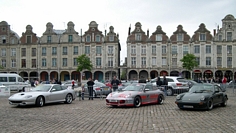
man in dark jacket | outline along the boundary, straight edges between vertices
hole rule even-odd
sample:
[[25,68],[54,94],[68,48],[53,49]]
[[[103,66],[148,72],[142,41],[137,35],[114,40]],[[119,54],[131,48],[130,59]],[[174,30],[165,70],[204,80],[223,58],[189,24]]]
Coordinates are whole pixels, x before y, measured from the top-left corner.
[[112,88],[113,86],[113,91],[116,91],[118,88],[119,82],[120,81],[116,79],[116,76],[114,76],[112,81],[111,82]]
[[163,85],[165,89],[164,88],[164,92],[167,96],[168,83],[167,78],[166,80],[166,76],[163,76],[163,84],[161,85]]
[[87,83],[88,87],[89,97],[89,101],[90,99],[93,100],[93,87],[94,83],[92,79],[90,78],[89,78]]

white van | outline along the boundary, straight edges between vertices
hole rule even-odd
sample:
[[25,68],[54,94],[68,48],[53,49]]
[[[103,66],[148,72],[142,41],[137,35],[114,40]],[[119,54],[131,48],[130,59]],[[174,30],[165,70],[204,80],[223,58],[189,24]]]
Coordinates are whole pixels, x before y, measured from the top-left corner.
[[31,84],[25,83],[23,78],[17,74],[11,73],[0,73],[0,83],[7,87],[9,87],[11,91],[24,91],[26,87],[29,87],[30,85]]

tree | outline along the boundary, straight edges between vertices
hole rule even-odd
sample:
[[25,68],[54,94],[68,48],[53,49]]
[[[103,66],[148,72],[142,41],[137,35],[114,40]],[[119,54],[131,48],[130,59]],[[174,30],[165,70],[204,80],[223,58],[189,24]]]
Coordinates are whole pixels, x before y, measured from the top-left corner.
[[0,65],[0,69],[4,69],[4,67]]
[[121,80],[122,80],[126,79],[126,72],[127,71],[123,70],[121,76]]
[[[182,67],[192,72],[192,71],[194,67],[198,67],[198,62],[197,64],[196,58],[194,54],[190,54],[188,53],[180,60],[182,63]],[[190,77],[192,77],[192,75],[190,72]]]
[[90,70],[94,67],[93,66],[91,62],[89,57],[88,57],[84,54],[79,56],[78,56],[77,60],[78,64],[77,71],[82,71],[86,69],[90,71],[92,71]]

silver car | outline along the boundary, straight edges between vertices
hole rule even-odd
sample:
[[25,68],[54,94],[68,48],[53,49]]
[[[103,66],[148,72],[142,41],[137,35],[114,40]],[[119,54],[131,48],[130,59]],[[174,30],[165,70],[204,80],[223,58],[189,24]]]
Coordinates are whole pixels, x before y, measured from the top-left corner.
[[76,96],[75,91],[71,89],[68,87],[64,87],[58,84],[41,84],[32,89],[31,91],[27,92],[23,92],[17,93],[13,95],[8,98],[9,102],[9,104],[14,105],[35,105],[41,107],[45,104],[49,103],[62,102],[69,104],[71,104],[74,99],[75,101]]
[[[72,80],[69,80],[64,82],[63,81],[62,86],[68,86],[66,87],[71,86],[72,86]],[[74,88],[77,88],[78,86],[78,82],[76,81],[74,81],[74,86],[75,84]]]
[[[189,90],[189,86],[187,80],[185,78],[173,76],[166,76],[167,82],[168,80],[167,95],[170,96],[174,94],[179,94],[185,92],[187,92]],[[156,86],[156,81],[157,79],[155,78],[150,81],[153,85],[154,86]],[[163,82],[163,76],[160,76],[161,81]]]
[[[113,91],[111,89],[108,85],[107,87],[104,83],[98,82],[94,82],[93,89],[93,97],[97,97],[99,95],[107,95]],[[85,94],[88,94],[88,87],[86,83],[85,86]]]

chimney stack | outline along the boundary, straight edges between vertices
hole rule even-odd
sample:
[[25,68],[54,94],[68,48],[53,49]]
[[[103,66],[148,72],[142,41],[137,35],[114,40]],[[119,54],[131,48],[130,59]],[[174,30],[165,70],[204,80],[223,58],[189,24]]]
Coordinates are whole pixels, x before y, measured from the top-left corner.
[[216,34],[216,29],[214,29],[213,31],[214,37]]
[[147,35],[149,38],[149,28],[147,31]]
[[129,32],[128,30],[128,35],[130,35],[131,28],[131,24],[130,23]]

